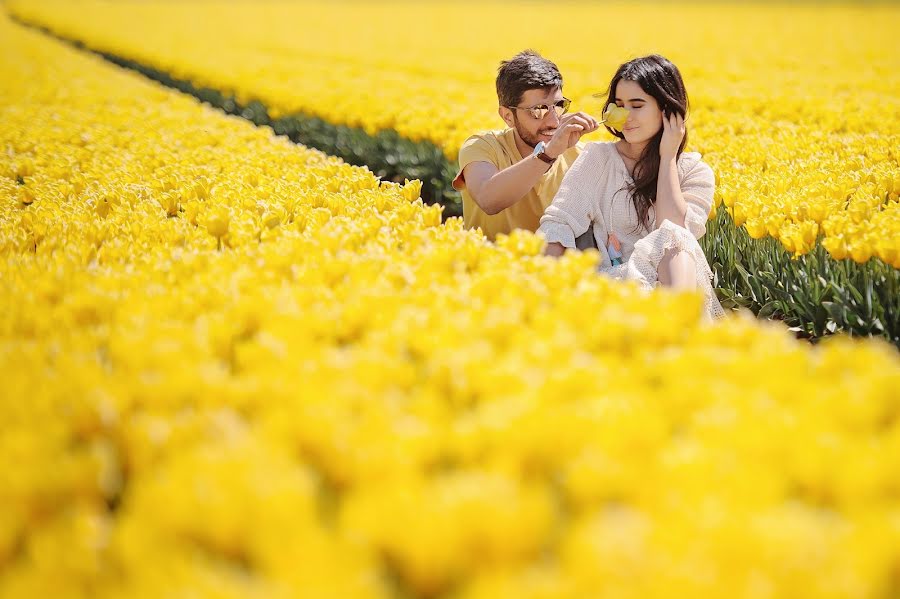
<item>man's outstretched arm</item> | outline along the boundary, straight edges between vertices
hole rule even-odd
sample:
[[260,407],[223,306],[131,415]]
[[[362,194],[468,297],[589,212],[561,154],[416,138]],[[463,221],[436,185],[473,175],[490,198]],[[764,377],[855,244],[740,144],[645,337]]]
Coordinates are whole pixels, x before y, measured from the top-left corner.
[[463,171],[466,186],[473,200],[487,214],[494,215],[511,206],[523,198],[549,169],[551,165],[532,155],[501,171],[491,162],[474,162],[466,166]]

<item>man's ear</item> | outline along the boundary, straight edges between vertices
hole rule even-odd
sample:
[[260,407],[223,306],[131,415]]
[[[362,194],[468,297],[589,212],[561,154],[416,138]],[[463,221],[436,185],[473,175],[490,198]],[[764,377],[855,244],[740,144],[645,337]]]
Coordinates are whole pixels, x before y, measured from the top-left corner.
[[515,122],[514,121],[513,111],[506,107],[500,106],[498,109],[498,113],[501,118],[510,128],[514,127]]

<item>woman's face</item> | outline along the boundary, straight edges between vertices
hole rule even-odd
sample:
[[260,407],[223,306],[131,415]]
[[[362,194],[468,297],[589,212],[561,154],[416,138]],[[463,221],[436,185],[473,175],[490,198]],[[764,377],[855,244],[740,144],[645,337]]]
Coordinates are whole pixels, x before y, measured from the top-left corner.
[[652,139],[662,127],[662,120],[663,116],[656,99],[644,92],[637,82],[622,79],[617,83],[615,93],[615,105],[629,109],[629,114],[622,131],[626,141],[632,144],[643,144]]

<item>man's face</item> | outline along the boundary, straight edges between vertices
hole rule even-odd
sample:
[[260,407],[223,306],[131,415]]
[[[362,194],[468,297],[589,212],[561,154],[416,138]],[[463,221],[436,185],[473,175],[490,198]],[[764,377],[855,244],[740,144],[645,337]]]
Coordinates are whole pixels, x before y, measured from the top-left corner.
[[517,110],[501,107],[500,112],[507,125],[515,129],[519,137],[529,146],[533,148],[541,141],[545,143],[549,142],[559,125],[559,118],[554,110],[547,111],[543,119],[535,119],[526,109],[538,105],[551,105],[563,100],[562,90],[556,87],[550,90],[540,89],[532,89],[525,92],[517,106]]

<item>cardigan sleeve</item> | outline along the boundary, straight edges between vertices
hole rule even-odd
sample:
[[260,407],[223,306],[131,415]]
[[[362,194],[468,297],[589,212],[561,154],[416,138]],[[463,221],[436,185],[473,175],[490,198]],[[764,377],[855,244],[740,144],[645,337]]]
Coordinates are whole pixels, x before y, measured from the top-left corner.
[[682,194],[687,206],[687,212],[685,218],[685,228],[692,233],[696,239],[700,239],[706,232],[706,223],[709,217],[714,199],[715,177],[711,167],[701,160],[697,160],[693,165],[689,167],[680,182]]
[[597,144],[589,144],[581,153],[566,173],[551,204],[545,211],[540,220],[539,231],[543,233],[548,243],[557,242],[568,248],[576,248],[576,238],[588,231],[594,218],[595,204],[602,166],[599,162],[600,149]]

